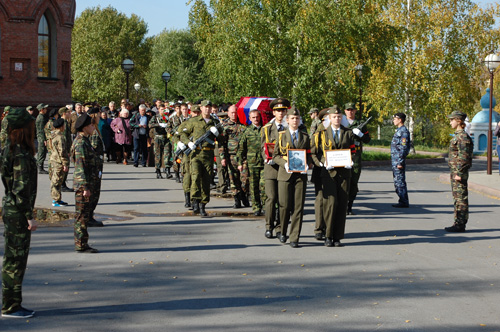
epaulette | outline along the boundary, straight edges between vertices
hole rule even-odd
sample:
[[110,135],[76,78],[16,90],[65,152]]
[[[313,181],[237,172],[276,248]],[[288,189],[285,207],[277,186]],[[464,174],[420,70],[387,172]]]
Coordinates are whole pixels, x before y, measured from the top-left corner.
[[265,123],[267,124],[263,126],[263,128],[266,127],[272,126],[273,123],[271,122],[267,122],[269,123]]

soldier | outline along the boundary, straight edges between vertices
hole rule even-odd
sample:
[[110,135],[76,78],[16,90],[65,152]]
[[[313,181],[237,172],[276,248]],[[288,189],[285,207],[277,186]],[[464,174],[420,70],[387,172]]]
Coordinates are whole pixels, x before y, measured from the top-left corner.
[[64,132],[65,128],[63,118],[58,118],[52,124],[54,129],[51,132],[50,146],[51,152],[49,159],[50,163],[49,173],[50,173],[51,186],[52,206],[57,207],[69,205],[61,199],[61,187],[69,170],[69,155],[67,146],[72,142],[66,140]]
[[[314,183],[315,197],[314,207],[315,213],[315,224],[314,235],[315,239],[321,241],[325,239],[326,228],[326,224],[324,219],[323,210],[323,188],[321,176],[322,170],[323,167],[318,166],[314,164],[310,181]],[[311,129],[311,147],[313,147],[316,135],[315,134],[325,129],[323,123],[323,119],[327,114],[328,108],[319,111],[318,117],[313,121],[319,121],[317,127]]]
[[48,172],[44,170],[44,162],[47,154],[46,139],[45,133],[44,129],[47,122],[48,122],[47,109],[48,105],[42,103],[36,106],[39,112],[36,121],[36,132],[38,144],[37,160],[38,170],[39,174],[48,174]]
[[[211,189],[216,189],[216,191],[224,194],[230,189],[231,185],[228,163],[226,160],[226,166],[222,165],[222,161],[218,154],[216,154],[216,164],[217,172],[212,173],[211,185]],[[225,127],[230,120],[226,112],[218,112],[217,117],[221,122],[222,126]],[[227,152],[222,144],[227,145],[227,141],[220,144],[216,141],[216,151],[221,151],[221,149],[225,149],[224,151]],[[215,183],[215,178],[216,174],[218,179],[218,184]],[[240,125],[236,117],[235,121]],[[213,105],[212,108],[213,111]]]
[[[275,163],[279,165],[278,178],[278,188],[279,212],[281,228],[281,235],[279,239],[281,243],[286,243],[288,223],[291,221],[290,237],[290,246],[293,248],[298,248],[300,235],[302,226],[303,214],[307,182],[307,166],[304,172],[293,172],[290,170],[289,157],[289,149],[302,149],[306,150],[308,165],[312,164],[310,152],[310,139],[307,131],[299,129],[301,118],[299,110],[292,106],[287,112],[287,118],[288,128],[282,131],[279,131],[273,156]],[[294,212],[290,216],[290,211]],[[293,207],[291,204],[293,200]]]
[[[240,148],[238,147],[242,134],[247,127],[238,121],[235,105],[231,105],[228,110],[228,119],[223,124],[223,133],[224,140],[219,143],[220,145],[219,150],[229,159],[221,159],[221,167],[227,167],[233,195],[234,199],[234,208],[241,208],[243,203],[245,207],[249,207],[250,205],[248,201],[248,194],[246,188],[242,184],[240,171],[238,166],[239,164],[236,155]],[[219,177],[219,182],[223,182],[225,180]]]
[[35,129],[34,120],[30,114],[23,109],[13,109],[4,120],[8,122],[9,130],[5,146],[2,146],[2,150],[0,162],[0,170],[5,192],[2,202],[2,217],[4,225],[4,232],[5,246],[2,270],[2,317],[9,318],[29,318],[34,316],[35,312],[22,307],[22,284],[27,265],[31,236],[31,232],[36,230],[37,224],[34,219],[33,212],[37,191],[37,167],[34,157],[35,153],[34,138]]
[[454,203],[454,225],[444,228],[448,232],[465,232],[466,226],[468,219],[468,189],[467,185],[469,174],[469,170],[472,165],[473,149],[473,143],[471,137],[465,132],[465,125],[466,114],[455,110],[451,115],[448,115],[451,127],[456,130],[453,138],[450,142],[449,153],[450,178]]
[[1,147],[4,147],[7,139],[8,133],[8,122],[9,121],[5,120],[7,115],[8,115],[11,108],[10,106],[6,106],[3,111],[2,115],[0,137],[0,143]]
[[94,130],[89,138],[90,143],[94,150],[94,151],[98,158],[96,159],[98,164],[99,176],[95,181],[94,189],[90,198],[90,217],[87,223],[87,227],[103,227],[104,225],[101,221],[97,221],[94,216],[94,212],[97,206],[100,197],[102,177],[103,166],[104,160],[104,143],[101,134],[99,130],[98,125],[100,118],[100,112],[99,108],[92,108],[87,111],[87,115],[91,116],[92,123],[94,126]]
[[360,178],[362,163],[362,153],[363,143],[367,144],[370,142],[371,138],[367,129],[366,125],[362,128],[358,128],[362,123],[356,119],[356,109],[354,103],[347,103],[344,108],[345,110],[346,119],[349,124],[347,128],[351,129],[356,136],[355,139],[355,145],[356,153],[352,156],[354,164],[351,172],[351,176],[349,194],[349,200],[348,205],[347,214],[353,214],[352,209],[353,203],[356,197],[359,190],[358,183]]
[[34,111],[32,106],[27,106],[26,109],[31,116],[33,116],[33,113]]
[[180,104],[175,108],[175,113],[168,119],[168,112],[165,112],[165,116],[166,116],[168,120],[167,131],[168,135],[171,139],[165,147],[165,172],[168,178],[173,178],[170,172],[170,168],[173,168],[175,176],[174,180],[178,183],[181,183],[180,172],[180,168],[178,163],[174,160],[172,160],[173,152],[172,154],[173,145],[177,143],[179,136],[174,134],[178,131],[178,128],[184,121],[188,119],[187,108],[187,104]]
[[329,116],[330,124],[327,128],[315,134],[312,155],[314,163],[322,168],[321,178],[323,186],[322,190],[323,194],[323,213],[326,225],[326,233],[325,246],[330,247],[342,247],[340,240],[344,238],[348,199],[352,164],[341,167],[335,167],[326,163],[326,155],[325,151],[341,149],[350,149],[354,154],[355,140],[354,135],[351,130],[341,126],[342,116],[341,110],[335,105],[326,112]]
[[396,204],[391,205],[397,208],[409,208],[409,201],[405,176],[406,158],[410,150],[410,137],[408,129],[403,125],[407,116],[403,113],[396,113],[393,117],[393,123],[397,128],[395,133],[391,142],[391,161],[395,190],[399,198],[399,202]]
[[[167,134],[166,129],[168,122],[164,116],[165,106],[161,103],[157,105],[158,109],[158,113],[151,117],[149,123],[149,127],[153,129],[154,133],[154,146],[155,166],[155,170],[158,178],[162,178],[161,172],[161,168],[163,160],[165,147],[167,143]],[[173,176],[170,174],[170,170],[168,167],[167,178],[169,174],[171,178]]]
[[[66,142],[67,151],[68,157],[70,152],[72,143],[72,137],[70,124],[69,122],[71,115],[70,109],[66,107],[61,107],[58,112],[60,116],[64,121],[64,134],[66,141]],[[61,191],[64,192],[73,192],[73,190],[72,189],[68,187],[66,183],[69,172],[66,172],[65,175],[64,180],[61,187]]]
[[58,118],[59,118],[59,114],[57,109],[53,109],[48,112],[48,120],[44,127],[44,129],[46,140],[46,146],[48,157],[49,163],[48,167],[49,177],[50,180],[51,169],[50,171],[51,164],[50,161],[52,144],[51,143],[51,134],[54,128],[53,125],[53,121]]
[[[215,146],[207,141],[201,142],[198,147],[193,143],[199,138],[209,131],[213,132],[210,139],[214,139],[219,136],[219,132],[216,126],[220,125],[218,120],[211,117],[210,113],[212,104],[208,99],[201,102],[201,115],[187,123],[181,134],[181,141],[191,149],[191,179],[192,183],[191,188],[191,197],[193,200],[193,212],[202,214],[200,216],[208,216],[204,208],[210,199],[210,181],[213,170],[214,158],[214,152]],[[225,157],[222,153],[221,158],[224,159]],[[188,138],[193,137],[193,142]]]
[[251,123],[242,134],[237,149],[237,155],[238,169],[241,173],[243,170],[243,164],[247,163],[250,177],[250,190],[252,202],[252,209],[255,216],[262,216],[262,207],[261,195],[265,190],[262,180],[264,176],[264,160],[261,151],[261,116],[259,110],[251,110],[249,113],[249,118]]
[[307,113],[309,114],[312,121],[311,120],[310,133],[310,137],[317,131],[317,127],[321,124],[321,121],[318,116],[319,112],[318,108],[311,108],[309,112]]
[[94,125],[91,120],[91,117],[84,113],[76,120],[75,127],[78,133],[73,143],[70,155],[75,165],[73,178],[74,177],[73,183],[75,192],[75,203],[76,211],[74,228],[75,246],[75,251],[79,253],[96,253],[99,251],[93,248],[88,245],[88,239],[89,237],[87,229],[92,210],[90,197],[94,194],[97,182],[101,175],[99,168],[99,158],[91,144],[89,138],[93,133],[95,129]]
[[[265,238],[272,238],[272,232],[276,230],[276,237],[280,239],[281,233],[281,227],[276,209],[276,205],[278,202],[278,173],[279,165],[276,164],[271,156],[266,155],[266,148],[266,144],[274,144],[278,138],[278,132],[283,130],[286,126],[282,123],[287,110],[291,106],[289,101],[284,98],[276,98],[270,103],[270,107],[273,111],[274,119],[267,123],[261,130],[261,144],[262,154],[264,161],[264,169],[265,191],[266,198],[265,203],[265,215],[266,225]],[[272,145],[267,145],[269,147]]]

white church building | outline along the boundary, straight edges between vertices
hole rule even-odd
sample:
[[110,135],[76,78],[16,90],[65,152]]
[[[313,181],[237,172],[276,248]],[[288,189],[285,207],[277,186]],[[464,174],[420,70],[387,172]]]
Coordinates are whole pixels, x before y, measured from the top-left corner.
[[[470,135],[474,143],[474,148],[473,152],[476,154],[482,154],[487,151],[487,147],[488,139],[487,141],[488,134],[489,124],[488,126],[489,118],[489,109],[490,91],[488,87],[485,95],[481,98],[480,103],[482,110],[475,115],[471,122]],[[492,131],[494,131],[498,122],[500,121],[500,114],[493,110],[492,117]],[[497,138],[493,137],[492,148],[494,154],[496,151],[496,139]],[[492,108],[494,109],[496,102],[494,96],[492,102],[493,103]]]

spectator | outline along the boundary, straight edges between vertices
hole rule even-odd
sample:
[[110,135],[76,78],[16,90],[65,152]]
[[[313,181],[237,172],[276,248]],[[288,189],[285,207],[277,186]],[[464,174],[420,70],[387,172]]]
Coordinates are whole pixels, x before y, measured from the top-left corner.
[[143,103],[139,106],[139,110],[130,120],[130,127],[132,128],[133,144],[134,149],[133,152],[134,163],[134,167],[138,167],[139,161],[139,155],[141,155],[141,163],[143,167],[147,167],[147,157],[148,151],[147,146],[148,130],[148,124],[149,120],[146,114],[146,107]]
[[111,158],[112,148],[112,140],[113,132],[110,125],[111,123],[111,119],[108,119],[108,114],[104,111],[100,113],[100,119],[98,125],[99,132],[101,133],[102,138],[104,145],[104,151],[107,157],[107,161],[109,162]]
[[132,138],[129,116],[129,111],[126,109],[121,109],[120,116],[112,121],[110,126],[114,133],[115,140],[116,146],[116,163],[121,163],[123,155],[123,164],[126,165],[128,164],[127,159],[131,150]]

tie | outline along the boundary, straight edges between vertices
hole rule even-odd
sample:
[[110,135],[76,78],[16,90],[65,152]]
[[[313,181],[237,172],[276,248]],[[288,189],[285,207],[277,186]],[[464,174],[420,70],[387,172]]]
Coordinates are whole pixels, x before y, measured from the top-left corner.
[[339,134],[339,130],[334,130],[334,140],[337,145],[339,143],[339,139],[338,134]]
[[297,147],[298,143],[298,133],[296,132],[294,132],[293,137],[293,146],[296,147]]
[[278,124],[278,131],[282,131],[283,130],[283,126],[280,124]]

